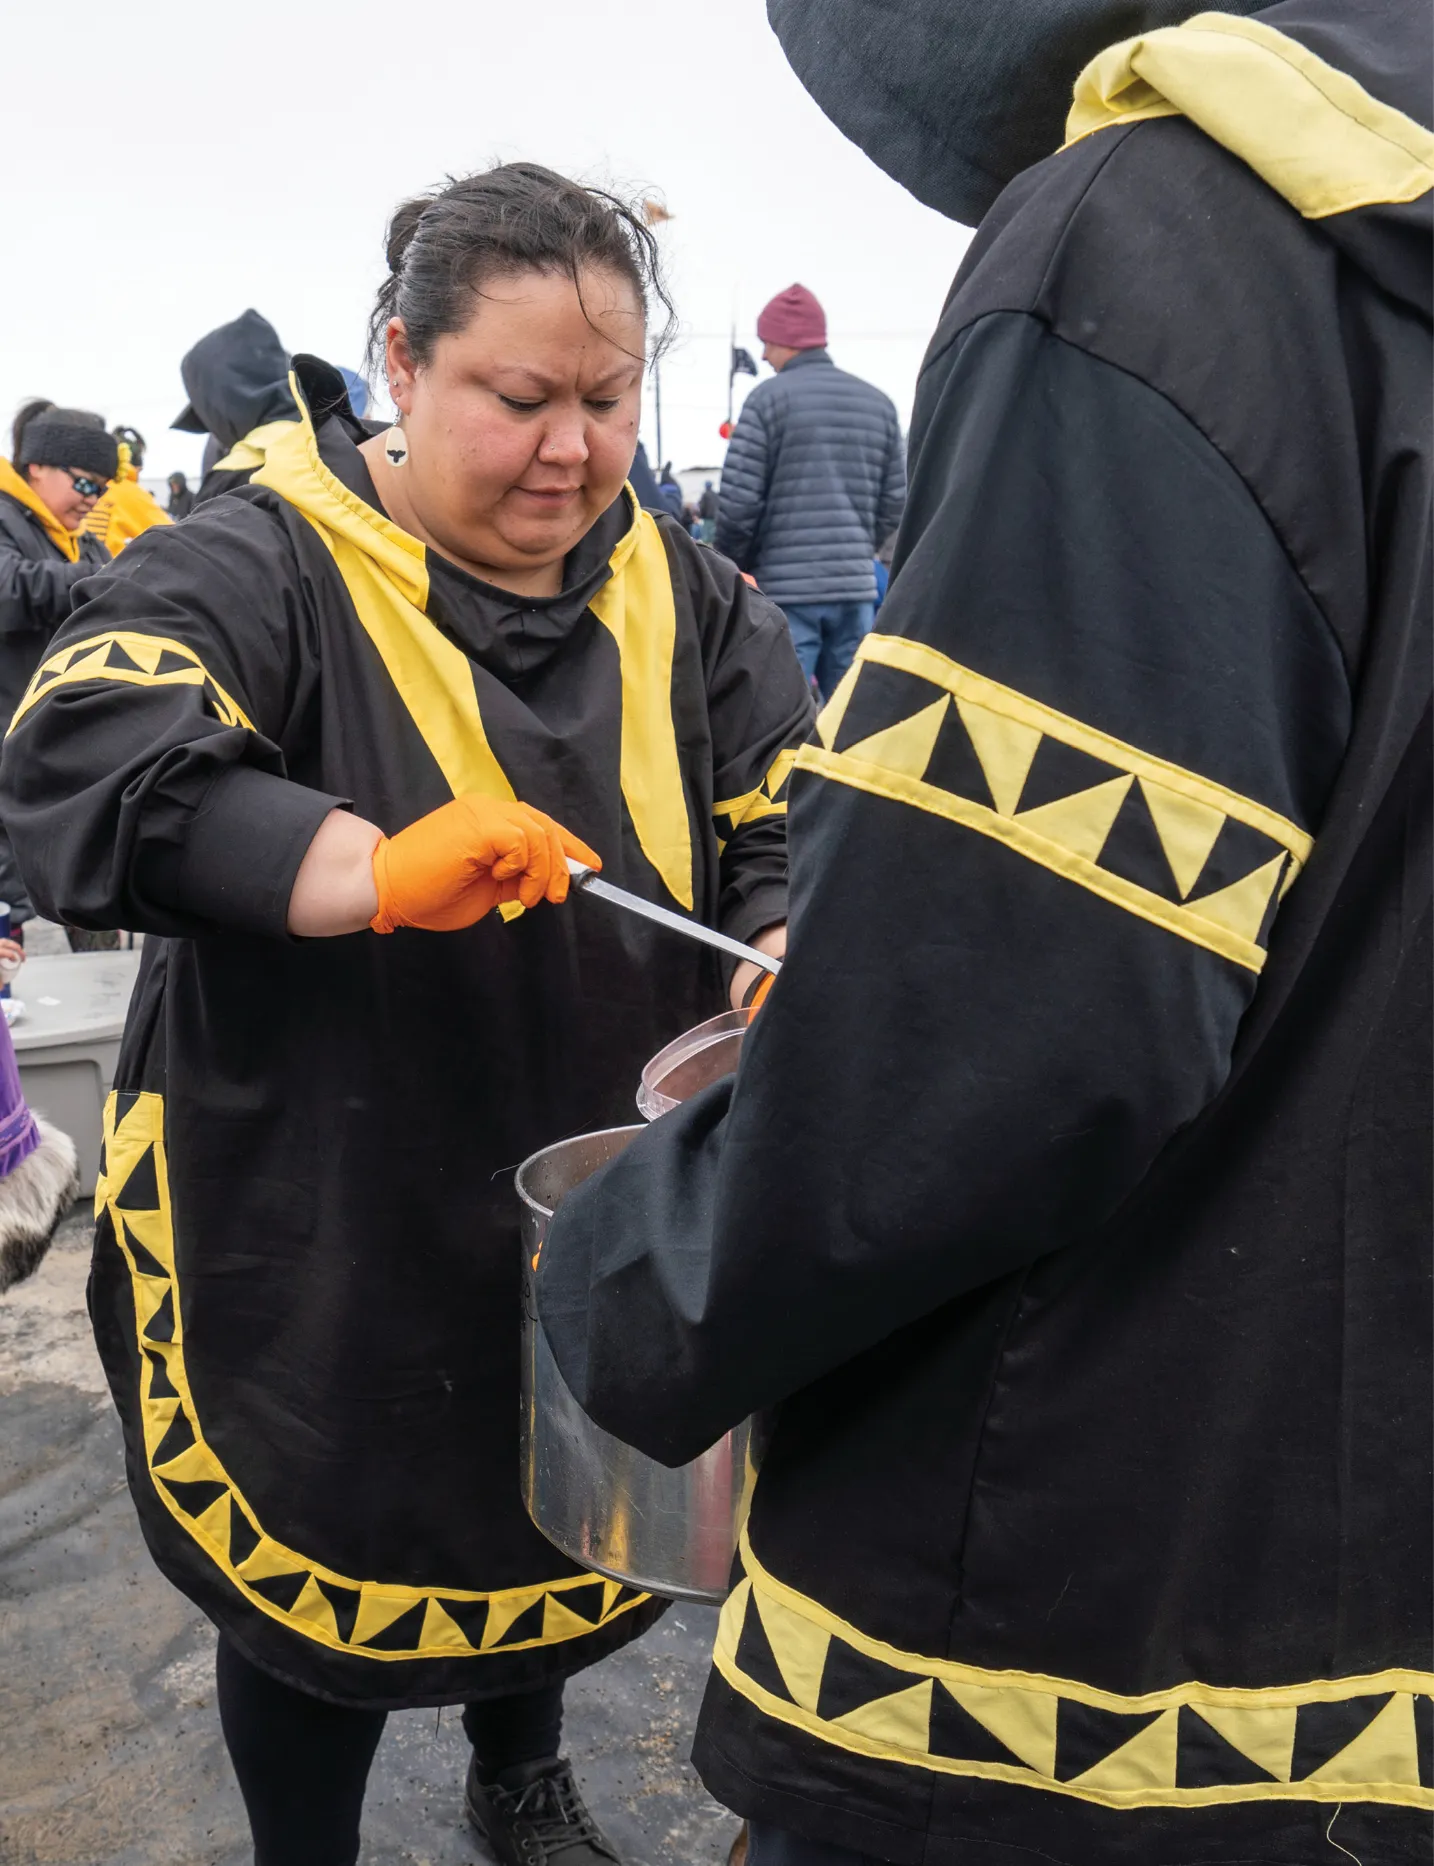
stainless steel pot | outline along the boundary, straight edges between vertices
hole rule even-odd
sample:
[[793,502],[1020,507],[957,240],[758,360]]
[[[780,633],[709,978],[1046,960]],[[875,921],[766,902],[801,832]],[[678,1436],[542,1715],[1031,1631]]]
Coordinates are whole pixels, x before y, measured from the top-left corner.
[[524,1501],[536,1526],[569,1557],[610,1578],[673,1599],[718,1603],[726,1597],[731,1561],[750,1491],[749,1424],[744,1422],[692,1463],[671,1470],[601,1430],[580,1408],[563,1379],[535,1314],[534,1268],[551,1216],[564,1195],[624,1149],[643,1128],[632,1126],[585,1134],[545,1148],[525,1161],[516,1174],[523,1249],[523,1327],[521,1465]]

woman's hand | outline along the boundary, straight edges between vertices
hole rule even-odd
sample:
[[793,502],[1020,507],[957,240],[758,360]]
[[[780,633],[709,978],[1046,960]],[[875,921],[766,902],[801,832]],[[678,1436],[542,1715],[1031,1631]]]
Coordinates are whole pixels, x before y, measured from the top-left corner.
[[7,982],[17,974],[25,959],[24,947],[16,940],[7,937],[0,939],[0,981]]
[[556,905],[567,899],[569,855],[597,870],[601,858],[549,816],[526,805],[474,793],[459,797],[390,838],[380,839],[371,854],[377,906],[369,922],[375,932],[388,933],[402,926],[444,931],[470,927],[500,903],[516,900],[530,910],[545,899]]
[[[745,995],[763,970],[750,961],[741,961],[733,973],[729,996],[732,1009],[741,1009]],[[747,943],[770,957],[784,958],[787,941],[787,928],[785,921],[765,929]],[[769,982],[773,975],[769,973],[765,975]]]

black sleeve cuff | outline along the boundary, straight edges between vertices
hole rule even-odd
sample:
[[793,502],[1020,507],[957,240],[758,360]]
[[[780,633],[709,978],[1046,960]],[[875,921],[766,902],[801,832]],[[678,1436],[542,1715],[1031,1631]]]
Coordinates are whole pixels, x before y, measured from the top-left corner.
[[278,937],[286,937],[288,904],[297,872],[319,826],[333,809],[345,807],[349,800],[322,793],[242,764],[226,768],[210,787],[187,832],[172,905],[188,914],[225,928]]
[[739,899],[727,906],[721,917],[720,930],[729,936],[748,944],[766,928],[784,923],[788,916],[788,887],[785,880],[758,881],[744,891]]

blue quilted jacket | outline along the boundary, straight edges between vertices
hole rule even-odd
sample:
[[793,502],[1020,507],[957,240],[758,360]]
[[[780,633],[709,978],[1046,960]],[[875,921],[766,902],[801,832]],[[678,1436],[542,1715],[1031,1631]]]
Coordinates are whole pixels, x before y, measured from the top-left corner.
[[780,604],[875,600],[874,554],[900,519],[905,493],[904,445],[894,405],[881,391],[835,366],[825,348],[799,352],[777,375],[756,387],[746,400],[728,449],[721,482],[715,546],[756,577],[764,593]]

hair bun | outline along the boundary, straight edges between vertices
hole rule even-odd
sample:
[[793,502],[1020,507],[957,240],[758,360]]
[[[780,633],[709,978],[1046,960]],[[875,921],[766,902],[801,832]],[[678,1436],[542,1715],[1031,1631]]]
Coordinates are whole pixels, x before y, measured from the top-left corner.
[[401,204],[394,213],[388,227],[386,241],[386,258],[390,271],[396,275],[401,272],[405,254],[415,235],[424,213],[430,204],[430,196],[415,198]]

